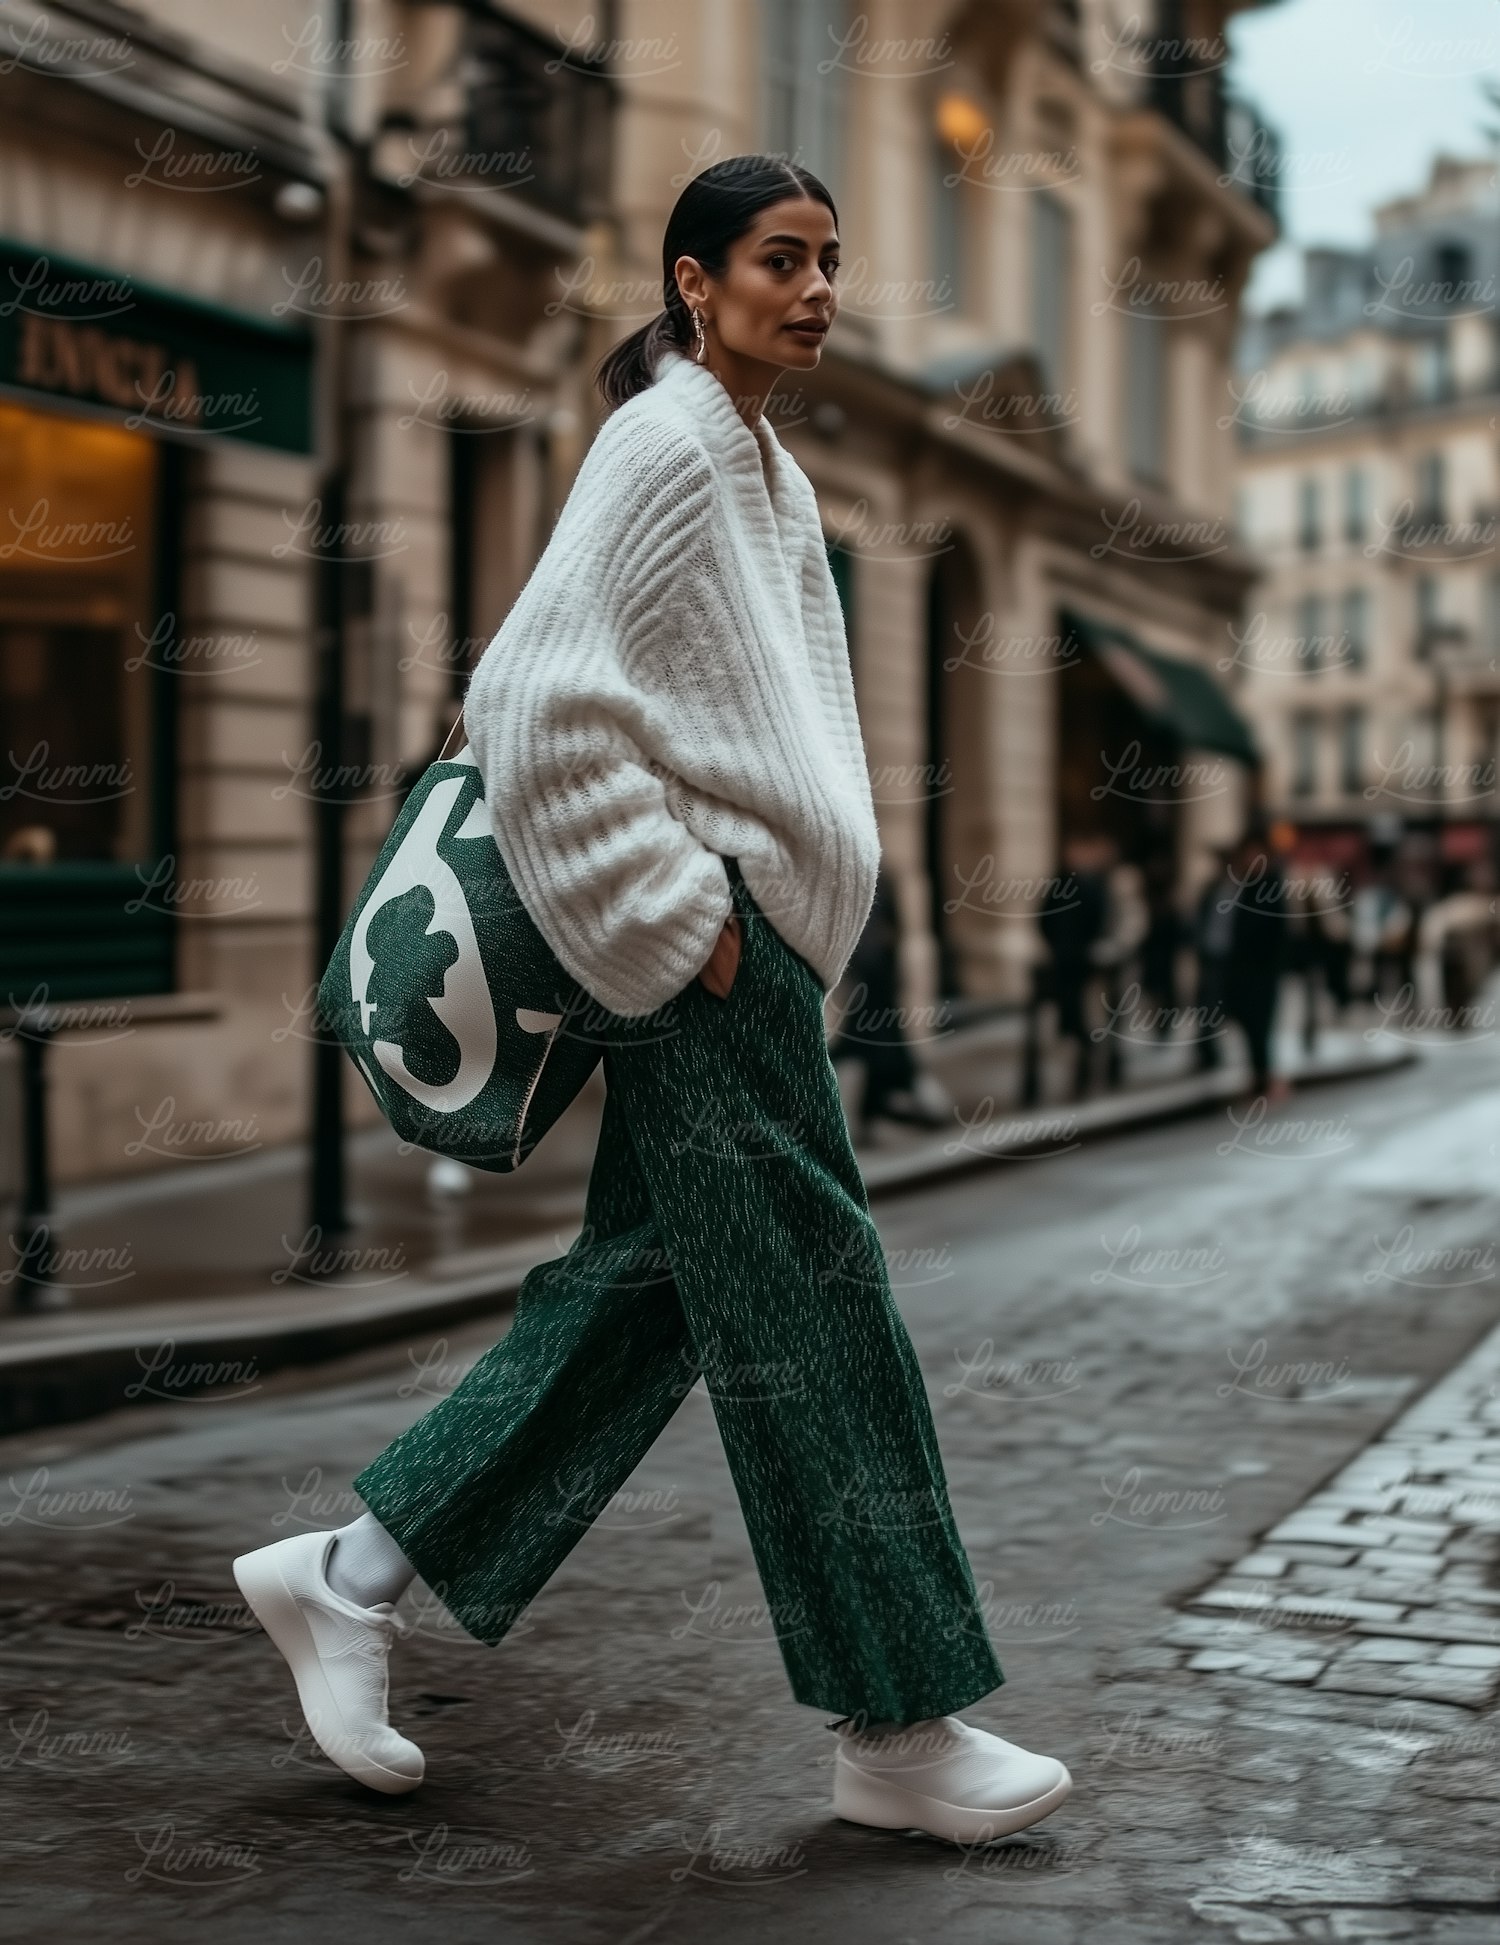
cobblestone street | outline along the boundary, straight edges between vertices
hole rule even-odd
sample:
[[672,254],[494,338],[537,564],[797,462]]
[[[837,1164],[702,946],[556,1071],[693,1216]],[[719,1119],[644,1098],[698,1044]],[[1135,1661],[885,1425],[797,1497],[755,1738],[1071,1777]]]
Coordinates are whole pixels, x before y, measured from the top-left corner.
[[426,1924],[453,1940],[973,1940],[1494,1939],[1500,1902],[1493,1843],[1500,1611],[1500,1338],[1496,1334],[1497,1049],[1484,1040],[1429,1048],[1425,1061],[1377,1083],[1327,1087],[1264,1118],[1228,1110],[1047,1159],[1015,1160],[880,1205],[891,1275],[925,1370],[957,1513],[1007,1680],[969,1718],[1069,1763],[1077,1786],[1063,1809],[1023,1836],[971,1852],[837,1822],[826,1808],[832,1740],[818,1714],[791,1703],[706,1393],[701,1385],[503,1644],[489,1651],[465,1636],[418,1582],[402,1606],[415,1627],[392,1659],[393,1718],[427,1749],[428,1778],[413,1797],[382,1800],[344,1778],[307,1742],[285,1667],[240,1606],[230,1557],[289,1530],[352,1518],[347,1481],[363,1460],[439,1396],[502,1328],[497,1324],[10,1441],[2,1450],[6,1822],[3,1906],[7,1937],[399,1938]]

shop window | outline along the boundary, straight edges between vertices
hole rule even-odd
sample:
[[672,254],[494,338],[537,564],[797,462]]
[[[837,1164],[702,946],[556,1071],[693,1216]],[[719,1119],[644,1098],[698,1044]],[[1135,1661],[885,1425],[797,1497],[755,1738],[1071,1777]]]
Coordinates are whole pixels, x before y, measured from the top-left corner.
[[151,642],[176,523],[174,507],[180,452],[132,429],[0,403],[0,491],[11,522],[0,570],[0,845],[0,1003],[44,987],[52,999],[167,990],[171,984],[171,907],[158,876],[171,851],[171,683]]

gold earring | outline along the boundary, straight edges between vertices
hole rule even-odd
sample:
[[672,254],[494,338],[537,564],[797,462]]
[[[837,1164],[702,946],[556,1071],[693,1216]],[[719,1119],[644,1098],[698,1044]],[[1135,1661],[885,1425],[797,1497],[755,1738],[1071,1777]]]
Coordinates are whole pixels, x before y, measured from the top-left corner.
[[701,364],[706,363],[706,336],[701,311],[694,307],[693,320],[695,335],[695,361]]

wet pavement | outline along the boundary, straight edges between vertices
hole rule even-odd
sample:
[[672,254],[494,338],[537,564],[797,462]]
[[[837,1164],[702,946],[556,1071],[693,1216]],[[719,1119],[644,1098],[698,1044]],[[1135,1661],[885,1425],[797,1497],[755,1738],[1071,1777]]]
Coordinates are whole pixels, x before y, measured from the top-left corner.
[[[605,1096],[601,1068],[519,1171],[507,1175],[464,1169],[461,1194],[445,1193],[431,1181],[431,1156],[401,1144],[385,1124],[359,1130],[348,1139],[347,1232],[328,1236],[309,1225],[306,1150],[295,1145],[219,1156],[207,1152],[156,1173],[64,1189],[56,1195],[49,1262],[52,1291],[65,1307],[32,1318],[15,1311],[15,1250],[0,1267],[0,1344],[47,1332],[77,1313],[124,1311],[144,1304],[278,1302],[311,1287],[375,1291],[421,1276],[456,1277],[497,1251],[571,1232],[580,1217]],[[918,1040],[913,1051],[948,1091],[959,1127],[971,1137],[1021,1103],[1023,1022],[1012,1013],[965,1023]],[[1094,1049],[1094,1098],[1138,1099],[1193,1073],[1193,1043],[1159,1044],[1150,1036],[1118,1036],[1122,1086],[1103,1089],[1104,1045]],[[920,1149],[927,1140],[922,1130],[884,1121],[871,1142],[857,1131],[861,1069],[841,1061],[837,1072],[862,1163]],[[1322,1032],[1319,1056],[1346,1062],[1392,1041],[1375,1009],[1356,1006],[1342,1025]],[[1043,1111],[1063,1115],[1071,1073],[1068,1048],[1049,1048],[1043,1063]],[[1290,1003],[1278,1048],[1289,1072],[1306,1058]],[[1225,1054],[1232,1069],[1242,1067],[1237,1034],[1230,1033]]]
[[[1496,1440],[1500,1052],[1488,1037],[1440,1046],[1384,1080],[1321,1087],[1266,1117],[1229,1108],[1044,1159],[1010,1158],[878,1205],[893,1283],[925,1371],[956,1510],[1007,1681],[969,1719],[1069,1762],[1077,1787],[1059,1812],[1020,1837],[972,1851],[840,1823],[826,1808],[833,1741],[820,1714],[791,1702],[705,1389],[692,1390],[662,1437],[498,1649],[473,1643],[418,1584],[402,1605],[415,1627],[392,1658],[393,1717],[427,1749],[427,1780],[412,1797],[382,1800],[344,1778],[307,1742],[285,1667],[244,1612],[227,1563],[250,1545],[357,1513],[346,1483],[367,1457],[444,1393],[498,1331],[484,1324],[0,1444],[0,1765],[8,1781],[0,1923],[26,1938],[397,1939],[429,1925],[451,1940],[984,1941],[1379,1939],[1494,1940],[1500,1917],[1493,1834],[1500,1783],[1491,1652],[1500,1646],[1500,1525],[1486,1496]],[[1430,1622],[1468,1615],[1461,1639]]]

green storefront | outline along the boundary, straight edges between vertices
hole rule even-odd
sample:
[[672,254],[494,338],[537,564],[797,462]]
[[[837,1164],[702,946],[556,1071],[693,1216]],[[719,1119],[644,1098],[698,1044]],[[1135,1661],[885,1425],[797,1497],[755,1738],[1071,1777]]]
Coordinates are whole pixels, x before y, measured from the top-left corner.
[[170,992],[175,984],[174,880],[177,856],[176,723],[183,688],[212,670],[212,645],[190,641],[182,623],[182,535],[195,449],[225,438],[301,455],[312,451],[313,339],[304,322],[263,319],[206,305],[108,269],[0,239],[0,822],[0,1006]]

